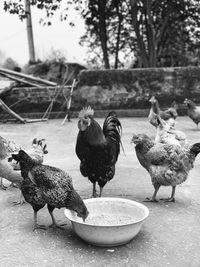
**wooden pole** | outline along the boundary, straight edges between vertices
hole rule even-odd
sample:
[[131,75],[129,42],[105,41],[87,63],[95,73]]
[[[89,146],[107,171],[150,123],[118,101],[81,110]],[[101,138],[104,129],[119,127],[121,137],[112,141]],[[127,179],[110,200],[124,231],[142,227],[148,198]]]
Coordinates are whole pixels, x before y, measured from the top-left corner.
[[28,40],[29,54],[29,60],[30,62],[34,62],[36,61],[35,58],[34,40],[33,37],[32,22],[31,11],[30,2],[29,0],[25,0],[25,8],[27,15],[26,21],[27,27],[27,36]]
[[0,74],[3,73],[3,74],[7,74],[19,77],[26,79],[28,80],[26,81],[32,80],[30,81],[38,82],[38,83],[50,86],[56,86],[57,84],[53,82],[42,79],[29,75],[21,73],[6,69],[2,68],[0,68]]
[[71,103],[74,87],[75,87],[77,83],[76,84],[76,79],[74,79],[72,84],[71,87],[71,88],[68,101],[67,104],[67,113],[62,123],[62,126],[65,122],[67,118],[69,122],[70,120],[71,122],[70,113]]
[[24,123],[26,123],[26,120],[24,119],[12,110],[0,99],[0,106],[6,111],[21,122]]

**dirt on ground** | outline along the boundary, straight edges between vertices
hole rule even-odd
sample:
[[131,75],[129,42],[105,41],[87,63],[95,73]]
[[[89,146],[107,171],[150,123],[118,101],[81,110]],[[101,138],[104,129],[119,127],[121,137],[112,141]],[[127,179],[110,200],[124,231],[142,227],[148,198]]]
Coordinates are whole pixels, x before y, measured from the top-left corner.
[[[32,207],[28,204],[20,206],[13,206],[12,201],[19,199],[20,191],[16,188],[9,188],[5,191],[0,190],[0,266],[10,267],[27,266],[53,267],[76,266],[93,266],[97,267],[104,266],[132,266],[147,267],[151,266],[195,267],[200,266],[200,163],[200,156],[198,156],[187,181],[176,188],[176,203],[167,203],[160,201],[156,203],[143,203],[144,198],[152,195],[153,189],[149,175],[137,160],[133,145],[129,144],[133,133],[144,133],[154,136],[156,131],[149,123],[147,118],[122,118],[123,135],[122,139],[125,153],[121,153],[116,168],[116,175],[104,188],[103,196],[121,197],[134,200],[144,204],[150,209],[150,215],[144,223],[140,232],[130,243],[119,247],[109,248],[101,248],[90,245],[81,240],[73,231],[70,223],[64,216],[64,209],[55,210],[55,216],[59,223],[67,223],[63,230],[56,230],[50,229],[32,231],[33,215]],[[75,144],[78,131],[76,118],[72,122],[61,125],[62,120],[52,120],[29,124],[0,124],[0,136],[14,141],[23,147],[29,146],[34,137],[46,138],[49,152],[46,156],[45,163],[61,168],[72,175],[74,186],[83,198],[90,198],[92,193],[92,184],[79,173],[79,161],[75,153]],[[200,130],[196,130],[196,125],[187,117],[179,117],[177,121],[177,129],[184,131],[191,143],[200,142]],[[46,207],[38,212],[38,223],[50,226],[51,220]],[[159,190],[158,198],[167,197],[171,194],[171,187],[163,187]],[[97,119],[102,125],[104,119]],[[5,185],[10,184],[4,180]]]

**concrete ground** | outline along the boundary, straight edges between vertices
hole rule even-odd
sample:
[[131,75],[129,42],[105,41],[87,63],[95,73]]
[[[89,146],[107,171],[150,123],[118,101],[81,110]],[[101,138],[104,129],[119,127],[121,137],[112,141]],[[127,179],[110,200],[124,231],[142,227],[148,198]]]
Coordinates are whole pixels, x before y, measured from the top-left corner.
[[[40,230],[32,231],[33,214],[31,206],[27,204],[22,206],[13,206],[11,202],[19,198],[19,190],[14,188],[0,191],[0,266],[42,266],[76,266],[141,266],[171,266],[175,267],[200,266],[200,156],[197,156],[194,168],[190,173],[188,179],[184,184],[177,186],[175,203],[144,203],[150,209],[150,215],[143,225],[141,231],[136,238],[126,245],[109,249],[91,246],[78,238],[72,230],[70,222],[65,219],[63,209],[55,211],[55,215],[59,222],[68,222],[64,230]],[[90,198],[92,191],[92,185],[86,178],[82,177],[79,171],[79,161],[75,154],[75,144],[77,133],[77,120],[73,119],[71,123],[61,124],[62,120],[53,120],[30,124],[0,124],[0,135],[13,141],[22,146],[27,147],[35,136],[47,138],[49,154],[46,155],[45,163],[59,167],[67,171],[72,175],[75,187],[83,198]],[[146,133],[150,135],[155,135],[155,130],[148,122],[146,118],[121,118],[123,129],[123,142],[125,153],[120,155],[114,179],[107,184],[104,189],[104,196],[121,197],[138,201],[142,203],[146,196],[151,196],[153,192],[149,174],[139,164],[135,154],[134,147],[130,142],[133,133]],[[187,117],[179,117],[177,121],[177,129],[184,131],[192,143],[200,141],[200,130],[196,130],[196,125]],[[47,209],[44,208],[38,212],[38,220],[40,224],[50,225],[51,221]],[[168,197],[171,192],[171,187],[161,187],[157,197]],[[97,119],[102,125],[103,119]]]

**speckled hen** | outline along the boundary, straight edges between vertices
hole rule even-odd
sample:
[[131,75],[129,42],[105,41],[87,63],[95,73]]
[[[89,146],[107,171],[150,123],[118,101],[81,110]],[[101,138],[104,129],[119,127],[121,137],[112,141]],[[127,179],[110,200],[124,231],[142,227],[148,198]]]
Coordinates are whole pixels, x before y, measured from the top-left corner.
[[33,207],[34,213],[34,222],[33,229],[40,228],[44,228],[37,224],[37,212],[47,204],[48,205],[48,209],[52,219],[52,227],[59,227],[56,222],[53,213],[54,208],[60,208],[64,207],[69,209],[75,211],[79,217],[82,217],[84,221],[89,213],[83,201],[79,195],[73,187],[72,180],[70,176],[64,171],[58,168],[46,165],[41,164],[35,161],[22,150],[20,150],[18,154],[13,154],[12,157],[20,163],[21,173],[24,180],[22,183],[22,192],[27,202]]

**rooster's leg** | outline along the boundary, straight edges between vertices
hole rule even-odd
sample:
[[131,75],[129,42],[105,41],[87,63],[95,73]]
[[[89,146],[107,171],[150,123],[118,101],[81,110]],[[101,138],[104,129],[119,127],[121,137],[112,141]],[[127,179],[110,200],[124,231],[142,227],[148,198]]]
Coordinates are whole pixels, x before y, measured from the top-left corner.
[[98,197],[98,195],[96,189],[96,182],[94,182],[93,185],[93,192],[92,197],[94,197],[94,198]]
[[159,202],[156,200],[156,196],[158,191],[160,187],[160,184],[157,183],[155,184],[154,185],[155,190],[153,195],[152,198],[148,198],[148,196],[145,200],[145,202]]
[[104,188],[100,186],[100,192],[99,197],[103,196],[102,195],[103,189]]
[[41,229],[46,230],[46,227],[43,225],[38,225],[37,220],[37,210],[38,212],[37,208],[36,211],[34,208],[34,216],[33,231],[35,231],[37,229]]
[[175,202],[175,198],[174,195],[175,197],[175,192],[176,186],[172,186],[172,190],[171,197],[170,198],[162,199],[160,200],[164,200],[166,202]]
[[[54,207],[50,205],[46,206],[48,207],[48,210],[50,214],[52,220],[52,224],[48,227],[55,229],[58,228],[64,230],[64,228],[60,225],[58,225],[53,214]],[[63,224],[61,225],[65,225],[67,224]]]
[[2,190],[6,190],[7,188],[7,187],[3,185],[3,178],[0,178],[0,186]]

